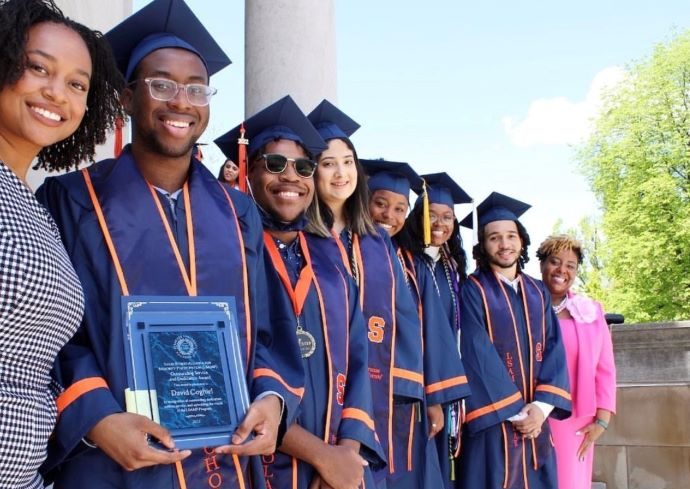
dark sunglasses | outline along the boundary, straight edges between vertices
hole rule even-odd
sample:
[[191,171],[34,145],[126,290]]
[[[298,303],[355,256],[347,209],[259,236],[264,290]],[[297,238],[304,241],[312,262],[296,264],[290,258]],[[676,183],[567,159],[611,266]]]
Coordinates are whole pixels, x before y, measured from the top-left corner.
[[271,173],[278,174],[282,173],[286,170],[288,162],[292,162],[294,169],[298,176],[305,178],[311,178],[314,174],[317,166],[316,162],[307,158],[288,158],[279,154],[264,154],[260,157],[264,160],[266,170]]

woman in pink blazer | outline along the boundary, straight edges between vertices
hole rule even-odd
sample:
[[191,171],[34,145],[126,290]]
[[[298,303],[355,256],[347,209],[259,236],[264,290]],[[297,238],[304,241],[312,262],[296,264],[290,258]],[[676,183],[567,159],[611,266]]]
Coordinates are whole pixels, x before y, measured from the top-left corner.
[[581,243],[566,234],[548,237],[540,246],[536,253],[541,265],[542,279],[552,295],[553,308],[558,317],[566,353],[573,406],[572,416],[564,421],[549,420],[556,450],[559,489],[591,489],[594,444],[607,428],[615,409],[616,399],[616,375],[611,337],[601,304],[583,296],[573,293],[570,289],[576,278],[579,266],[583,259]]

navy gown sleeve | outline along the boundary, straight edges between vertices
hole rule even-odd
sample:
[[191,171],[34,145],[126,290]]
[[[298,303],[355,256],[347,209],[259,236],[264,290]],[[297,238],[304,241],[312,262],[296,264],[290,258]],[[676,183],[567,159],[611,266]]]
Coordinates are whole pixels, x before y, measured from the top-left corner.
[[550,295],[542,282],[538,282],[545,299],[546,339],[546,344],[544,348],[542,364],[537,376],[534,399],[554,406],[550,416],[556,419],[564,419],[570,416],[572,408],[566,356],[559,325],[557,317],[552,308]]
[[477,285],[468,279],[461,292],[461,327],[462,335],[461,348],[462,358],[472,394],[466,401],[466,425],[470,433],[473,434],[500,423],[519,412],[525,404],[522,395],[511,379],[504,365],[489,338],[481,295]]
[[424,370],[425,392],[427,405],[445,404],[462,399],[470,395],[470,389],[464,367],[457,349],[457,343],[438,294],[435,289],[428,268],[417,261],[416,266],[416,276],[422,311],[424,350]]
[[[105,378],[113,378],[108,365],[102,362],[111,346],[110,336],[105,331],[120,331],[119,310],[112,314],[109,304],[121,295],[118,281],[110,265],[110,259],[91,205],[86,196],[71,192],[58,180],[49,177],[37,192],[37,198],[49,210],[59,229],[66,249],[74,265],[86,294],[84,319],[77,333],[59,353],[54,370],[57,381],[67,388],[58,399],[58,421],[51,440],[48,460],[44,466],[46,471],[63,459],[77,447],[86,448],[81,441],[97,422],[109,415],[123,411],[125,372],[115,373],[122,383],[121,389],[107,384]],[[69,187],[71,182],[75,187],[81,183],[75,180],[82,177],[73,173],[70,179],[63,179]]]
[[255,326],[256,336],[252,377],[253,377],[250,395],[253,399],[266,392],[275,392],[283,398],[285,410],[281,432],[295,420],[298,412],[298,407],[304,392],[304,372],[296,336],[294,332],[292,306],[281,292],[283,287],[267,253],[264,252],[262,223],[255,207],[247,198],[243,198],[244,207],[237,205],[237,197],[235,201],[246,250],[252,322]]
[[361,443],[360,451],[363,457],[367,459],[372,469],[377,469],[385,465],[385,455],[376,435],[373,417],[373,404],[371,386],[368,371],[368,345],[364,318],[359,306],[358,289],[351,277],[345,276],[348,282],[349,312],[350,321],[349,334],[347,379],[343,409],[343,415],[338,431],[338,439],[345,438],[355,440]]
[[393,392],[397,402],[415,401],[423,399],[424,391],[422,338],[421,326],[416,304],[406,282],[404,272],[396,254],[393,244],[385,231],[381,231],[386,243],[393,269],[395,288],[395,302],[396,334],[394,348]]

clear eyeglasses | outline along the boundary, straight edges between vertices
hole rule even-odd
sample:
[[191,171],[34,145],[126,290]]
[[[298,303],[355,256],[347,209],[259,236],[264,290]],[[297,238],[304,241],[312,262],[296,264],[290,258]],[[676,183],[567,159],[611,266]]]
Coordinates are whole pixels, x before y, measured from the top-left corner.
[[195,106],[203,107],[209,105],[212,96],[217,93],[217,89],[204,84],[196,83],[183,84],[164,78],[154,78],[153,77],[142,80],[148,85],[151,97],[156,100],[166,102],[172,100],[176,97],[180,90],[184,89],[185,94],[189,103]]

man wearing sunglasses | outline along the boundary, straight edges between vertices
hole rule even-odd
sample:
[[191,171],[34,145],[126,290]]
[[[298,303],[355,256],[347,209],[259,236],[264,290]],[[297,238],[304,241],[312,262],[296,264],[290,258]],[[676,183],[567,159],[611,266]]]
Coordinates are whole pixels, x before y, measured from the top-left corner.
[[314,173],[317,165],[310,156],[321,152],[327,147],[316,130],[290,97],[284,97],[215,141],[229,159],[237,159],[237,143],[242,126],[249,141],[248,181],[250,190],[260,210],[264,229],[265,249],[282,280],[281,292],[293,303],[293,330],[298,340],[307,380],[297,422],[289,427],[278,452],[263,458],[265,476],[273,489],[307,489],[311,487],[358,488],[364,478],[366,487],[375,486],[370,469],[383,465],[383,453],[375,435],[372,411],[371,389],[368,375],[367,342],[363,317],[359,308],[357,287],[343,267],[336,242],[330,236],[320,237],[303,232],[306,223],[305,212],[315,199]]
[[[229,64],[229,59],[182,0],[155,0],[106,34],[128,84],[120,97],[132,120],[132,142],[117,159],[101,161],[85,170],[47,180],[38,195],[53,214],[85,291],[86,313],[81,328],[58,358],[57,377],[66,390],[58,401],[60,415],[47,470],[62,462],[54,473],[54,489],[85,487],[92,488],[161,489],[193,487],[248,487],[248,466],[260,467],[258,458],[251,461],[243,456],[273,453],[282,421],[285,428],[294,418],[302,392],[303,371],[291,322],[286,320],[289,303],[273,293],[281,284],[272,267],[265,265],[260,217],[250,199],[220,182],[192,156],[193,146],[208,124],[210,99],[216,90],[208,86],[210,76]],[[127,383],[121,319],[122,296],[233,296],[236,301],[241,354],[252,404],[224,451],[234,456],[218,455],[213,448],[177,451],[167,430],[147,417],[124,411]],[[160,442],[157,448],[147,443],[152,437]]]

